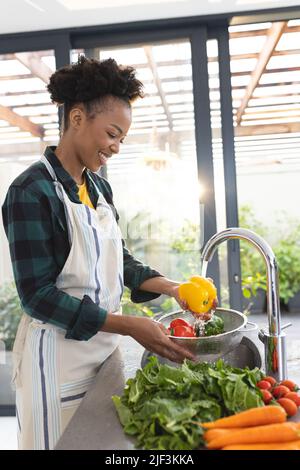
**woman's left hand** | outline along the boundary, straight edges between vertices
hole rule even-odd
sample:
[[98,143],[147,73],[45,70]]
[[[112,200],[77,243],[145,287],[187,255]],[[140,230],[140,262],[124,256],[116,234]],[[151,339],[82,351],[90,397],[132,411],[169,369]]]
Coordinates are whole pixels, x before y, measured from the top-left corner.
[[175,298],[179,305],[183,310],[188,310],[188,306],[186,301],[181,299],[179,295],[179,284],[177,285],[171,286],[168,296]]

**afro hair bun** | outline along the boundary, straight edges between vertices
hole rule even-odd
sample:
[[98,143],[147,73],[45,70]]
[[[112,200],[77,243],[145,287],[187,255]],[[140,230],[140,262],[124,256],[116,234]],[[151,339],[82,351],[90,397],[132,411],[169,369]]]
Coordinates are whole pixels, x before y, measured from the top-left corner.
[[59,105],[91,101],[108,95],[112,95],[120,98],[130,103],[139,97],[143,97],[143,84],[135,78],[136,70],[132,67],[118,65],[115,60],[111,58],[101,61],[87,58],[83,56],[79,56],[78,62],[61,68],[52,74],[47,88],[50,94],[51,101]]

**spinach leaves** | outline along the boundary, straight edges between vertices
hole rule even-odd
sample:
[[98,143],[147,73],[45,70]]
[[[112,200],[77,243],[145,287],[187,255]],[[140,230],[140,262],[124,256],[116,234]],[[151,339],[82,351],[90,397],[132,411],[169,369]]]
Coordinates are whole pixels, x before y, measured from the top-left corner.
[[142,369],[138,370],[135,377],[128,380],[122,397],[114,396],[112,398],[125,433],[137,437],[137,447],[154,450],[189,450],[198,448],[203,442],[202,436],[203,430],[196,422],[210,421],[250,408],[264,405],[260,393],[254,385],[262,378],[262,372],[258,368],[251,370],[234,368],[219,360],[215,364],[203,363],[195,363],[187,360],[178,368],[159,363],[157,357],[151,357],[147,365]]

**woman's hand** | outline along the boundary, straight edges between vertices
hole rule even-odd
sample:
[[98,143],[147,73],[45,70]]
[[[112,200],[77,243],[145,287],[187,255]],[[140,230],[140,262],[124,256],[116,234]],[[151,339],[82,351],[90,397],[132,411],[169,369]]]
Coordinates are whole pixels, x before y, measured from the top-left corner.
[[125,315],[117,315],[115,311],[114,313],[108,313],[105,322],[100,331],[112,333],[117,333],[123,335],[128,335],[132,337],[149,351],[155,353],[172,361],[180,363],[186,358],[193,360],[195,360],[194,355],[183,347],[178,345],[168,336],[166,327],[154,320],[148,318]]
[[157,354],[174,362],[182,363],[185,358],[195,360],[194,355],[183,347],[177,344],[167,335],[167,331],[165,327],[157,321],[146,318],[134,317],[128,317],[129,322],[128,325],[128,334],[132,337],[149,351]]
[[186,301],[182,299],[180,299],[179,292],[179,284],[175,285],[172,285],[169,289],[168,295],[171,297],[175,298],[175,299],[179,305],[183,310],[188,310],[188,306]]

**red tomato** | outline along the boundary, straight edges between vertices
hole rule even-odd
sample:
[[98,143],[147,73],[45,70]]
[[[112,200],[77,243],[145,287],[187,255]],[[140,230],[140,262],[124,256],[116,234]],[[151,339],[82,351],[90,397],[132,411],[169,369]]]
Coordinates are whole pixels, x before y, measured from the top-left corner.
[[171,335],[177,337],[195,337],[195,333],[192,327],[187,327],[183,325],[178,325],[171,329]]
[[258,388],[266,390],[270,390],[271,389],[271,385],[270,382],[264,380],[260,380],[262,381],[259,381],[256,385]]
[[297,413],[298,409],[296,403],[291,400],[287,398],[283,397],[285,398],[279,398],[277,401],[285,410],[288,416],[293,416]]
[[286,386],[290,391],[294,391],[298,389],[297,385],[292,381],[290,380],[285,380],[281,382],[280,381],[280,385]]
[[174,328],[178,326],[182,326],[191,327],[191,326],[188,322],[181,318],[177,318],[172,321],[171,322],[169,326],[169,328]]
[[262,379],[263,381],[267,381],[272,385],[270,386],[275,386],[276,384],[276,380],[275,378],[270,376],[265,376],[267,377],[263,377]]
[[298,407],[300,406],[300,396],[295,392],[291,392],[287,393],[284,397],[290,399],[295,402]]
[[291,391],[285,386],[283,385],[277,385],[272,391],[273,395],[275,398],[279,398],[283,397],[288,393]]
[[262,397],[265,404],[269,404],[272,399],[273,399],[273,395],[267,390],[265,389],[261,389]]

